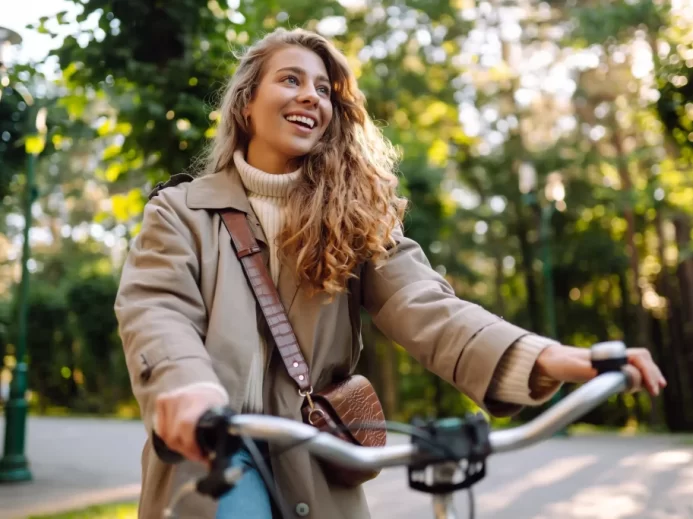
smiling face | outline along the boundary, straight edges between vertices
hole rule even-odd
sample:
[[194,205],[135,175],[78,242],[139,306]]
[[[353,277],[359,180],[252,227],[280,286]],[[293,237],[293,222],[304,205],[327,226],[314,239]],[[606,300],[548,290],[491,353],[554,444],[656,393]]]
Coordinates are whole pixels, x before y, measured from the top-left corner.
[[251,132],[246,159],[250,165],[270,173],[282,173],[295,170],[299,159],[309,153],[323,136],[332,118],[331,85],[323,60],[313,51],[296,45],[280,49],[273,53],[264,65],[262,78],[253,98],[242,114],[249,119]]

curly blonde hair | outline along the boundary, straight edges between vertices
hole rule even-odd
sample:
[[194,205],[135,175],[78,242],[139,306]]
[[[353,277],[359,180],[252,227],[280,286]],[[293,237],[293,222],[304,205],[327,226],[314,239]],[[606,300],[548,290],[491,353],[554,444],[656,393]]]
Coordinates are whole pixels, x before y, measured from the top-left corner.
[[354,276],[355,267],[366,260],[381,263],[394,241],[391,233],[401,222],[408,202],[397,195],[398,178],[395,173],[398,158],[394,148],[373,123],[365,107],[365,100],[345,57],[327,39],[311,31],[278,29],[266,36],[246,50],[224,92],[220,110],[221,118],[206,164],[208,174],[223,171],[232,166],[234,150],[247,148],[250,136],[243,110],[253,98],[262,78],[265,63],[274,52],[288,46],[299,46],[314,52],[323,60],[332,85],[333,116],[320,142],[303,158],[301,180],[288,196],[288,218],[278,237],[278,250],[281,258],[296,259],[296,276],[313,292],[324,292],[331,296],[346,291],[348,279]]

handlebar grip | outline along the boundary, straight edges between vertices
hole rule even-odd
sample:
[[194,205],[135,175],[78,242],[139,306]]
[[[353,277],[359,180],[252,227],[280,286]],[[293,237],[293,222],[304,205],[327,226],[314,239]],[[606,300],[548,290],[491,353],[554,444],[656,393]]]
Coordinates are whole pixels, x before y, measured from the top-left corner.
[[181,454],[169,448],[161,437],[154,431],[152,433],[152,445],[158,458],[165,463],[172,464],[177,464],[184,460],[184,456]]
[[[235,413],[227,407],[209,409],[199,418],[195,428],[195,435],[196,441],[202,452],[205,456],[212,452],[225,455],[225,452],[217,452],[221,450],[226,451],[236,446],[228,439],[227,431],[229,420]],[[179,463],[185,459],[183,455],[169,448],[161,437],[154,430],[152,433],[152,446],[158,458],[165,463],[174,464]]]
[[228,427],[230,420],[236,413],[229,407],[214,407],[207,410],[198,420],[195,430],[196,441],[201,450],[204,455],[214,452],[218,455],[224,455],[228,453],[224,452],[219,452],[219,450],[227,451],[231,445],[234,447],[240,442],[232,442],[228,434]]
[[591,359],[592,367],[597,370],[598,375],[607,372],[621,371],[623,367],[628,363],[626,352],[626,345],[621,341],[608,341],[595,344],[591,347]]

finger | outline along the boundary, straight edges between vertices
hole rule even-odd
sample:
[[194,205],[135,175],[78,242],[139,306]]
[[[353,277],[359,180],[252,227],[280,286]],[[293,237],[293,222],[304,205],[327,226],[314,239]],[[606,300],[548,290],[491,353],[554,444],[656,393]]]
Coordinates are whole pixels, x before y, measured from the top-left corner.
[[666,380],[663,375],[659,366],[655,363],[649,350],[644,348],[640,348],[636,350],[636,356],[640,356],[643,362],[647,365],[648,369],[652,372],[653,378],[654,383],[661,388],[665,387],[667,384]]
[[622,371],[626,373],[629,379],[629,385],[630,383],[629,392],[635,392],[642,390],[642,376],[639,370],[634,366],[630,365],[626,365],[622,367]]
[[655,363],[651,359],[648,361],[644,361],[646,366],[647,366],[648,372],[651,378],[651,382],[654,392],[655,396],[659,395],[661,387],[660,386],[660,382],[662,375]]
[[660,368],[655,363],[654,366],[658,376],[658,380],[660,388],[663,388],[667,386],[667,382]]
[[630,359],[631,363],[639,369],[643,377],[645,386],[650,393],[654,396],[659,395],[659,377],[656,371],[653,369],[654,365],[651,360],[647,359],[645,354],[641,354],[639,355],[635,355]]
[[168,426],[168,419],[167,406],[165,400],[161,399],[157,399],[155,405],[155,417],[153,425],[155,431],[160,438],[166,442],[166,438],[169,433],[170,429]]
[[189,458],[189,454],[187,451],[184,438],[182,435],[176,433],[175,435],[171,437],[167,444],[169,448],[185,457],[186,459]]
[[195,441],[190,441],[189,435],[185,435],[181,437],[181,453],[188,459],[192,461],[200,462],[204,462],[205,459]]
[[566,382],[585,382],[591,379],[596,375],[596,371],[592,368],[589,350],[573,347],[561,345],[552,345],[545,349],[540,356],[542,369],[541,374],[546,375],[554,379]]
[[188,458],[194,461],[203,461],[204,457],[200,448],[197,442],[195,431],[196,425],[196,421],[184,420],[180,426],[181,435],[184,439],[185,443],[185,448]]

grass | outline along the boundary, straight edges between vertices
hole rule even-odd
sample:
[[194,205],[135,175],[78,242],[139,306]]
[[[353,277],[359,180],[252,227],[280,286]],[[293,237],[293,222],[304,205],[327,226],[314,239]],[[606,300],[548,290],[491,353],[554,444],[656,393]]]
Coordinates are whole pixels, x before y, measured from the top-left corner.
[[80,510],[50,515],[31,516],[27,519],[137,519],[137,503],[119,503],[115,504],[93,506]]

